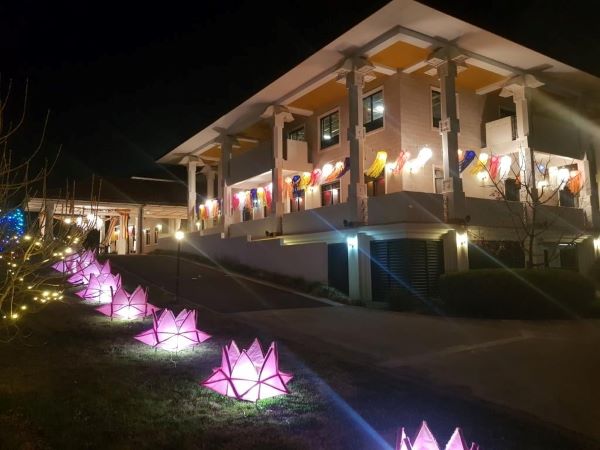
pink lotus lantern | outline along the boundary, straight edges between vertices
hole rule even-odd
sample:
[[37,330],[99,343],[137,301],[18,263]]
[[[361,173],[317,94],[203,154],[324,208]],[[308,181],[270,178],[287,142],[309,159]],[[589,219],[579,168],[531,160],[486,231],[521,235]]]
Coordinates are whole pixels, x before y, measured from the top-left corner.
[[[395,450],[440,450],[436,440],[424,420],[413,442],[407,437],[404,428],[401,428],[398,433]],[[444,450],[479,450],[479,446],[473,442],[470,447],[467,445],[460,428],[456,428],[450,439],[446,445]]]
[[265,356],[259,343],[256,338],[249,349],[240,351],[234,341],[223,349],[221,367],[214,369],[212,374],[202,385],[221,394],[241,400],[256,401],[280,395],[289,394],[287,383],[292,379],[292,375],[279,371],[278,362],[278,354],[275,342],[270,345]]
[[84,267],[78,265],[78,270],[72,276],[68,278],[68,282],[72,284],[85,284],[89,283],[91,275],[109,274],[111,273],[110,262],[108,261],[103,265],[97,261],[94,261],[88,265]]
[[148,345],[170,351],[179,351],[199,344],[210,338],[211,336],[201,331],[196,329],[196,311],[184,309],[175,317],[171,310],[165,309],[158,318],[156,311],[152,311],[153,317],[153,328],[137,335],[135,338]]
[[79,296],[84,300],[90,302],[105,303],[109,303],[113,300],[113,295],[121,286],[121,279],[120,275],[114,275],[110,273],[101,273],[97,275],[93,273],[90,275],[89,282],[86,287],[86,288],[76,293]]
[[63,273],[73,273],[77,272],[81,268],[83,268],[89,265],[96,260],[95,252],[90,250],[87,251],[75,253],[65,257],[63,260],[59,261],[52,266],[56,270]]
[[158,308],[148,303],[148,293],[139,285],[130,296],[121,286],[116,290],[110,303],[97,308],[98,311],[112,318],[134,319],[143,318],[153,313]]

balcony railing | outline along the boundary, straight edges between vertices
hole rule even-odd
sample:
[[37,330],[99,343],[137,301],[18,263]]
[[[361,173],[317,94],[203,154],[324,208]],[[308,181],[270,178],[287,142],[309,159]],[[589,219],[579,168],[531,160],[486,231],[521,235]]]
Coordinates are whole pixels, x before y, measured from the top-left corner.
[[514,116],[509,116],[490,122],[486,123],[485,127],[486,131],[486,143],[487,147],[509,143],[515,140],[517,136],[516,120]]

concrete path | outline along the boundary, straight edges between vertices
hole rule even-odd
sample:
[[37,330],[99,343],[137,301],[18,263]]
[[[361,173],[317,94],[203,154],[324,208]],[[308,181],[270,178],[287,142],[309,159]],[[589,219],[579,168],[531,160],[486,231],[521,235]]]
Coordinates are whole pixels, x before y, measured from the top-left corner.
[[[251,324],[272,335],[293,341],[308,343],[342,358],[355,362],[362,360],[398,377],[409,377],[437,388],[475,397],[535,416],[600,440],[600,321],[565,321],[543,322],[471,320],[435,317],[344,306],[332,307],[299,295],[228,276],[203,266],[188,262],[185,266],[186,280],[182,286],[185,297],[209,308],[230,314],[235,319]],[[173,262],[172,257],[142,256],[114,260],[120,265],[171,289],[167,274]]]

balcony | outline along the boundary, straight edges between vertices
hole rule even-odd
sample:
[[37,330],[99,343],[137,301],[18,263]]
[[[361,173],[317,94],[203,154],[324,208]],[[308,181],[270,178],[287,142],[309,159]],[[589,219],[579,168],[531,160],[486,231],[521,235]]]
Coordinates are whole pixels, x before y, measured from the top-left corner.
[[338,204],[291,213],[283,215],[283,233],[287,235],[292,234],[323,232],[344,228],[344,219],[349,220],[349,205],[345,203]]
[[520,218],[524,212],[524,207],[523,203],[516,201],[506,201],[491,199],[487,199],[472,197],[466,197],[466,209],[467,213],[470,217],[469,226],[499,227],[508,228],[516,227],[520,226]]
[[496,153],[502,153],[502,154],[514,151],[514,147],[513,143],[517,138],[516,118],[513,116],[508,116],[485,124],[486,138],[486,146],[489,148],[494,148]]
[[395,223],[438,223],[443,221],[443,199],[441,194],[426,193],[422,192],[402,191],[374,197],[368,198],[368,220],[370,225],[379,225]]
[[[272,145],[270,141],[263,141],[253,148],[231,158],[230,163],[230,173],[228,183],[232,185],[247,180],[256,176],[272,170],[274,165]],[[296,172],[309,172],[313,170],[313,166],[308,161],[308,147],[305,141],[287,140],[287,149],[283,164],[283,169]]]
[[[477,226],[499,228],[522,228],[520,217],[525,214],[526,210],[523,203],[516,201],[507,201],[466,197],[466,210],[470,217],[469,226]],[[577,208],[543,205],[539,205],[536,209],[536,223],[540,227],[568,233],[577,233],[584,229],[585,215],[583,209]]]

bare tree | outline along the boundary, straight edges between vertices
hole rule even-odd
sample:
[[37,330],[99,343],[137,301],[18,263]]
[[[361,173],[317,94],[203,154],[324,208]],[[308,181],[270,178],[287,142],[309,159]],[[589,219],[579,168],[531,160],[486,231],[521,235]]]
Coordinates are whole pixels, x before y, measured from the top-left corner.
[[51,265],[80,248],[92,221],[82,221],[75,217],[73,189],[68,186],[59,202],[62,210],[71,216],[58,224],[48,215],[42,213],[37,217],[28,211],[27,205],[32,196],[40,198],[46,203],[46,186],[49,174],[53,168],[60,153],[60,147],[50,163],[40,155],[44,146],[49,114],[45,117],[38,144],[35,148],[16,151],[11,146],[17,134],[22,131],[26,116],[28,87],[25,83],[20,110],[13,122],[8,118],[8,111],[18,107],[9,103],[12,99],[13,84],[10,80],[4,90],[0,78],[0,328],[2,341],[10,340],[18,334],[24,316],[38,311],[46,304],[52,301],[62,300],[65,280],[59,273],[51,269]]
[[[488,155],[483,160],[480,155],[475,158],[477,176],[488,186],[493,188],[492,195],[498,200],[504,202],[514,230],[516,239],[525,255],[526,267],[531,268],[544,265],[544,262],[536,262],[536,243],[551,230],[559,234],[557,242],[566,237],[571,244],[581,235],[582,231],[574,228],[568,233],[565,219],[560,209],[548,207],[559,205],[561,201],[560,197],[575,199],[583,186],[582,176],[579,170],[575,170],[576,161],[572,160],[570,164],[563,164],[562,169],[552,165],[554,157],[559,160],[559,156],[547,155],[537,159],[534,151],[520,148],[516,159],[511,155]],[[558,256],[558,246],[554,245],[547,259],[551,260]],[[510,195],[507,179],[511,181],[514,189],[511,194],[518,194],[518,199]]]

